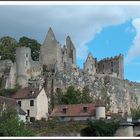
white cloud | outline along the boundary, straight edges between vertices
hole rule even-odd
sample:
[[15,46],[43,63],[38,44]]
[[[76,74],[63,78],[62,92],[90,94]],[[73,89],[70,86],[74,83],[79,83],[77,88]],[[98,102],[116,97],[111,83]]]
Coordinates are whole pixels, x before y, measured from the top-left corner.
[[125,59],[125,63],[128,63],[134,59],[140,56],[140,18],[137,18],[133,20],[132,23],[132,24],[136,31],[136,35],[133,41],[133,43],[129,50],[128,51],[127,57]]
[[77,49],[77,58],[83,60],[85,59],[88,53],[89,49],[86,45],[89,41],[93,39],[96,34],[101,32],[104,27],[112,25],[116,25],[124,23],[126,20],[140,16],[140,6],[116,6],[90,5],[81,6],[75,5],[67,5],[59,6],[61,5],[49,6],[43,6],[40,5],[36,6],[0,6],[0,36],[6,35],[6,34],[15,36],[16,37],[20,37],[24,35],[37,39],[41,43],[43,43],[45,37],[48,29],[51,25],[57,39],[62,45],[65,43],[65,39],[67,35],[70,35],[72,40],[75,45]]

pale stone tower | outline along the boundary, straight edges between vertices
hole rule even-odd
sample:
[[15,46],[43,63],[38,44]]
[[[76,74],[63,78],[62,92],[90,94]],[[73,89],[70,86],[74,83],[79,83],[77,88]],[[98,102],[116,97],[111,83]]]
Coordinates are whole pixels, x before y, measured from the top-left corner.
[[28,85],[28,80],[30,77],[31,73],[30,69],[31,71],[31,49],[26,47],[18,47],[16,50],[16,80],[19,85],[23,87],[27,87]]
[[122,79],[124,79],[124,57],[121,53],[119,56],[119,62],[118,73],[118,77]]
[[87,58],[84,64],[84,71],[89,73],[90,74],[94,75],[96,72],[96,59],[94,58],[93,57],[91,53],[89,53]]
[[73,44],[73,42],[72,42],[70,37],[68,35],[66,39],[66,43],[68,58],[68,62],[69,64],[73,64],[76,65],[76,50]]
[[61,68],[61,64],[62,60],[61,62],[62,55],[61,50],[61,46],[58,41],[57,41],[53,32],[51,28],[49,28],[47,35],[43,44],[41,47],[40,56],[40,63],[42,66],[45,65],[50,65],[55,66],[56,64],[59,71]]
[[64,71],[67,69],[68,58],[67,49],[65,45],[64,46],[62,49],[62,60]]

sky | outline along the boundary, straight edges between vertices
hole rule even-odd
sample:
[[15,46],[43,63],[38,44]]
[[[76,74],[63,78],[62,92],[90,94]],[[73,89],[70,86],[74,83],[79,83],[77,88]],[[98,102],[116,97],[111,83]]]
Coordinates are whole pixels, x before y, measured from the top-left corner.
[[135,81],[140,82],[140,2],[139,5],[76,5],[0,5],[0,37],[6,36],[10,36],[19,40],[20,37],[25,36],[35,39],[42,44],[46,36],[49,27],[51,27],[55,34],[56,38],[60,43],[63,46],[65,43],[66,36],[70,36],[76,48],[77,58],[77,65],[82,68],[88,54],[90,51],[98,61],[106,57],[113,57],[120,54],[124,54],[124,78],[131,81]]

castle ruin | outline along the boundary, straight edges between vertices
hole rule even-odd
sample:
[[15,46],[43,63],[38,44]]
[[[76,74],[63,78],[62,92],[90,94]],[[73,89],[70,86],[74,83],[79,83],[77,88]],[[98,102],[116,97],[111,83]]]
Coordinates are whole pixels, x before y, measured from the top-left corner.
[[[12,61],[8,60],[0,60],[0,75],[3,82],[2,84],[4,88],[14,88],[15,85],[18,84],[22,87],[26,87],[31,86],[40,88],[41,86],[45,86],[46,93],[47,93],[51,100],[52,93],[56,92],[60,89],[65,90],[71,85],[78,89],[82,89],[84,86],[88,85],[89,88],[92,95],[99,94],[101,89],[99,87],[106,84],[107,92],[111,97],[112,101],[111,102],[111,108],[110,110],[114,112],[120,108],[124,112],[130,112],[130,108],[135,105],[136,106],[140,104],[139,100],[140,94],[140,83],[131,82],[124,79],[124,72],[123,55],[121,54],[117,56],[109,58],[105,58],[99,61],[89,53],[85,62],[84,61],[83,69],[80,69],[76,64],[76,49],[70,37],[68,35],[66,38],[66,43],[62,46],[57,40],[51,28],[50,27],[43,44],[41,47],[40,52],[39,61],[33,61],[31,57],[31,50],[25,46],[18,47],[16,50],[16,62],[12,64]],[[44,71],[43,67],[47,68]],[[45,71],[47,75],[44,76]]]

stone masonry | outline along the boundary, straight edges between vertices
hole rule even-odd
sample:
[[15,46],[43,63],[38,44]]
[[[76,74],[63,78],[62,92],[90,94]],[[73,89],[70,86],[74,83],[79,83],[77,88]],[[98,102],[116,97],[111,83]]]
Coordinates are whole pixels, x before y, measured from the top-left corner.
[[[85,86],[88,86],[90,90],[90,94],[94,97],[101,96],[102,92],[102,88],[105,87],[106,89],[105,95],[110,96],[111,100],[111,106],[110,111],[115,112],[121,109],[123,113],[130,113],[130,108],[140,105],[140,83],[132,82],[124,79],[123,72],[124,74],[123,55],[121,54],[111,58],[106,58],[99,61],[95,58],[89,53],[86,60],[84,64],[84,68],[82,69],[78,68],[76,64],[76,50],[74,44],[69,36],[66,37],[66,44],[63,45],[63,48],[57,40],[51,28],[49,28],[47,35],[43,44],[40,51],[39,61],[33,61],[31,57],[31,50],[25,46],[17,48],[16,53],[16,62],[12,64],[12,61],[8,60],[0,60],[0,73],[1,81],[6,81],[1,83],[2,88],[13,88],[17,84],[21,85],[22,87],[26,87],[30,86],[37,87],[44,86],[50,102],[52,95],[60,89],[64,92],[69,86],[73,86],[77,89],[83,90],[81,89]],[[44,72],[44,66],[46,69]]]

